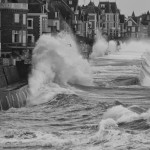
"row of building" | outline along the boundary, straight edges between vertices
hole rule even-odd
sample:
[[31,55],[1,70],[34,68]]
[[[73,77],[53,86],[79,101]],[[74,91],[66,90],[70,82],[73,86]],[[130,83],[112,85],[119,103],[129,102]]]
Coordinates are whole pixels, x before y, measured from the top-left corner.
[[54,34],[61,31],[61,30],[72,31],[78,38],[90,43],[90,40],[94,39],[98,30],[100,30],[102,34],[108,37],[108,39],[113,39],[136,38],[145,38],[150,37],[150,15],[149,11],[141,16],[135,16],[134,12],[130,17],[126,18],[125,15],[121,14],[117,6],[116,2],[99,2],[97,7],[91,0],[87,6],[78,6],[78,0],[0,0],[0,35],[1,51],[0,56],[5,57],[9,57],[10,55],[17,56],[28,57],[34,47],[37,40],[43,34],[50,33]]

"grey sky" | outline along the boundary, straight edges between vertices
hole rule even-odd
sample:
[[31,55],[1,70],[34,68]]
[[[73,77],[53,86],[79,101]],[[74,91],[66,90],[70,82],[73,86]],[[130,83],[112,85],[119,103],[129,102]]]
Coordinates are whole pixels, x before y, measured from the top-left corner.
[[[121,10],[121,13],[127,15],[125,16],[130,16],[134,10],[135,14],[135,15],[139,15],[148,11],[149,10],[150,12],[150,0],[116,0],[118,8]],[[84,4],[84,1],[86,5],[88,2],[89,4],[90,0],[84,0],[79,0],[79,4],[82,4],[80,5]],[[108,0],[91,0],[92,1],[95,1],[93,2],[97,5],[99,1],[108,1]],[[111,2],[115,2],[115,0],[109,0]]]

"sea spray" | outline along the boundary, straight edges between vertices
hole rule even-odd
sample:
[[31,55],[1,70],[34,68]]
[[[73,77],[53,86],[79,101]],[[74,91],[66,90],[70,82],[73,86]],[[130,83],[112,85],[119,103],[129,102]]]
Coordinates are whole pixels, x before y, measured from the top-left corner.
[[139,116],[138,114],[132,111],[127,108],[120,105],[118,106],[116,106],[109,109],[104,113],[103,118],[104,119],[108,119],[110,118],[114,120],[118,123],[123,122],[130,122],[138,118]]
[[62,32],[55,36],[50,35],[52,34],[44,35],[42,35],[38,41],[33,51],[32,70],[32,72],[29,78],[30,98],[30,103],[36,104],[45,102],[51,98],[56,94],[71,91],[67,89],[68,85],[68,83],[74,84],[87,85],[85,86],[92,85],[93,85],[93,83],[91,75],[91,70],[89,65],[87,61],[83,59],[81,55],[79,54],[77,45],[72,35],[64,32]]
[[150,85],[150,66],[149,68],[150,64],[150,46],[149,42],[150,42],[149,40],[142,40],[138,41],[132,40],[130,41],[129,41],[125,43],[121,44],[121,49],[119,55],[119,59],[128,59],[132,60],[134,59],[141,60],[141,65],[140,78],[141,84],[142,86],[146,86],[149,87]]
[[107,41],[103,38],[101,38],[97,41],[96,42],[93,46],[92,53],[90,57],[93,58],[97,57],[101,57],[105,55],[106,54],[108,49],[108,45]]
[[110,40],[108,43],[108,49],[111,54],[117,51],[117,44],[114,40]]
[[108,55],[110,53],[116,52],[117,49],[117,45],[115,41],[111,40],[109,42],[102,36],[100,31],[97,30],[96,36],[96,40],[94,41],[96,41],[93,46],[92,53],[90,57],[92,58],[101,57],[105,55]]
[[130,41],[122,43],[121,46],[120,54],[119,55],[124,58],[127,59],[141,59],[142,55],[147,51],[150,51],[150,47],[149,40],[139,40],[141,41],[134,40],[130,40]]

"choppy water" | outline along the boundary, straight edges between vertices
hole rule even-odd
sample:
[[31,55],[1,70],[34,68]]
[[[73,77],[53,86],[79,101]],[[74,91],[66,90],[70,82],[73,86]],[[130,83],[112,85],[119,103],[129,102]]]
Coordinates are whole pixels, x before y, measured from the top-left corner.
[[[89,61],[93,69],[93,76],[96,86],[87,87],[87,86],[72,85],[72,90],[73,88],[76,94],[60,94],[51,99],[46,103],[19,109],[15,109],[13,108],[5,112],[0,112],[0,149],[27,150],[25,149],[36,150],[42,150],[46,149],[59,150],[128,150],[150,150],[150,112],[147,112],[150,107],[150,89],[147,87],[143,87],[139,85],[139,78],[141,67],[141,63],[140,59],[131,60],[129,59],[120,59],[121,55],[116,55],[100,58]],[[122,107],[119,102],[124,103]]]
[[[18,109],[12,108],[7,111],[0,112],[0,149],[25,150],[43,150],[47,149],[58,150],[139,150],[150,150],[150,89],[148,85],[150,85],[150,76],[149,72],[150,68],[149,57],[144,58],[142,56],[145,50],[149,48],[149,44],[141,42],[132,42],[122,47],[120,52],[115,51],[116,44],[113,41],[108,44],[105,40],[97,39],[97,42],[93,50],[92,59],[88,62],[82,59],[81,55],[79,55],[77,46],[73,38],[69,35],[65,33],[61,33],[56,36],[44,35],[40,38],[33,52],[33,66],[32,73],[29,79],[30,95],[27,107]],[[109,56],[104,56],[108,51]],[[92,69],[92,77],[90,75]],[[110,49],[107,49],[109,45]],[[103,56],[98,58],[97,56]],[[140,61],[144,59],[146,61]]]

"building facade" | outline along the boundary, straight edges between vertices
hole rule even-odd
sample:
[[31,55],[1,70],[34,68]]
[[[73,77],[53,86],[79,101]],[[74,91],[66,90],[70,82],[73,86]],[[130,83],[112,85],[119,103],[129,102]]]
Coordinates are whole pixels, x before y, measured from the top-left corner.
[[119,8],[118,10],[116,2],[100,2],[98,6],[98,7],[100,11],[100,27],[103,35],[104,34],[105,34],[111,39],[120,37],[120,21],[119,17],[120,13]]
[[48,29],[48,11],[49,13],[48,7],[48,3],[46,2],[47,3],[40,2],[37,0],[31,0],[33,1],[29,1],[28,4],[29,9],[27,17],[27,31],[28,29],[27,38],[28,48],[32,48],[31,49],[34,47],[35,43],[39,38],[42,34],[46,33],[50,33],[51,31],[49,27]]
[[14,50],[21,50],[26,49],[27,37],[27,22],[28,4],[26,3],[10,3],[6,1],[4,3],[0,3],[0,37],[1,47],[2,53],[10,53]]

